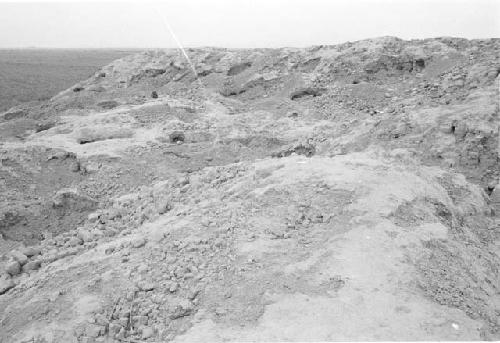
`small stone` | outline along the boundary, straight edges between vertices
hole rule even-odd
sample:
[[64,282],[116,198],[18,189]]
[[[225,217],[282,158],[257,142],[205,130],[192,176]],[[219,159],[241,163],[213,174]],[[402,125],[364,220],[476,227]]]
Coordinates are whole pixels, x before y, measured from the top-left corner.
[[99,325],[93,324],[89,324],[86,326],[85,333],[87,336],[96,338],[100,336],[102,331],[103,331],[103,327]]
[[16,286],[15,285],[11,278],[3,278],[1,279],[0,280],[0,295],[4,294],[5,293],[12,288]]
[[68,240],[67,245],[73,247],[83,244],[83,240],[81,238],[77,237],[72,237]]
[[137,248],[139,248],[145,245],[146,243],[147,242],[145,238],[139,238],[132,241],[132,247]]
[[124,327],[122,327],[118,333],[115,338],[121,341],[122,340],[125,338],[125,334],[126,332]]
[[171,284],[169,288],[169,292],[173,293],[177,291],[179,286],[177,282],[176,284],[175,282]]
[[41,251],[40,247],[36,247],[32,246],[31,247],[27,247],[21,250],[21,253],[27,256],[27,257],[31,257],[37,255],[38,255],[42,252]]
[[142,265],[138,266],[137,271],[140,273],[146,272],[150,269],[149,268],[147,264],[140,264]]
[[145,327],[142,331],[142,339],[147,339],[153,337],[154,333],[154,329],[150,327]]
[[22,265],[23,265],[28,262],[28,257],[24,254],[16,250],[15,250],[10,253],[10,254],[12,257]]
[[139,289],[143,291],[151,291],[155,289],[156,288],[155,284],[151,282],[146,281],[144,282],[140,282],[138,285]]
[[188,298],[191,300],[193,300],[199,295],[200,291],[200,289],[194,289],[190,291],[189,294]]
[[127,317],[123,317],[118,319],[118,323],[122,326],[125,327],[127,326],[129,322],[129,318]]
[[77,326],[73,331],[74,336],[79,337],[84,336],[84,327],[82,326]]
[[115,251],[115,247],[113,246],[109,246],[111,247],[107,247],[105,250],[105,254],[108,255],[114,252]]
[[102,326],[106,326],[110,323],[109,322],[105,315],[100,314],[97,314],[95,318],[95,323]]
[[175,307],[173,312],[170,316],[170,319],[174,320],[183,317],[190,315],[193,311],[193,308],[191,303],[187,301],[185,301]]
[[39,269],[41,265],[41,261],[37,260],[33,261],[31,261],[25,264],[22,269],[23,272],[27,272]]
[[94,237],[92,233],[90,231],[82,229],[80,229],[79,231],[78,229],[77,237],[80,239],[84,242],[88,242],[92,241]]
[[130,319],[132,319],[132,323],[134,327],[138,327],[142,325],[146,325],[148,320],[148,317],[146,316],[134,316]]
[[[109,333],[111,333],[113,335],[118,334],[120,331],[122,327],[123,326],[115,323],[110,323],[109,326]],[[126,323],[125,324],[126,326]]]
[[158,213],[161,214],[167,213],[167,212],[171,210],[172,206],[171,207],[170,201],[166,200],[165,199],[158,207]]
[[21,270],[21,264],[17,261],[13,260],[13,261],[8,262],[5,269],[7,273],[13,276],[20,274]]
[[89,222],[93,223],[98,221],[99,217],[102,214],[98,212],[92,212],[94,213],[90,213],[87,218]]

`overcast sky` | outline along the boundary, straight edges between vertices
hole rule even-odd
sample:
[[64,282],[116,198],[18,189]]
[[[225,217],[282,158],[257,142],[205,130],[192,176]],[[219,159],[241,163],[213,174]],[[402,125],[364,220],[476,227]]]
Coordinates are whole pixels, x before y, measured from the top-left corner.
[[500,0],[295,0],[167,0],[154,2],[63,2],[10,3],[0,2],[0,47],[137,47],[141,48],[160,47],[175,47],[175,42],[167,28],[168,24],[184,46],[266,47],[294,46],[299,47],[320,44],[333,44],[373,37],[389,35],[407,39],[443,36],[456,36],[468,38],[500,37]]

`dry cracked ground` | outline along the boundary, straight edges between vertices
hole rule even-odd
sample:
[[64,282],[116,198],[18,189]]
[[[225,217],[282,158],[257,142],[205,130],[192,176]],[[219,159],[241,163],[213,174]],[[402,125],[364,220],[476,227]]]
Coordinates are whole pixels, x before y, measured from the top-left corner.
[[500,39],[473,40],[446,38],[405,41],[390,36],[331,46],[319,46],[306,49],[188,49],[191,66],[177,50],[143,52],[115,61],[92,76],[41,105],[13,108],[0,115],[0,342],[155,342],[415,340],[500,340],[500,246],[499,125]]

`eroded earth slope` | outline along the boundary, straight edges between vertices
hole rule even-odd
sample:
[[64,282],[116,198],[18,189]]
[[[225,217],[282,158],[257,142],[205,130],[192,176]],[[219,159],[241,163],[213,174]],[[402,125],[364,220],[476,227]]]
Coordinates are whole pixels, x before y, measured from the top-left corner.
[[105,66],[93,76],[36,107],[16,107],[0,115],[0,270],[0,341],[9,342],[141,342],[401,340],[500,340],[499,159],[499,106],[500,40],[445,38],[405,41],[390,36],[337,45],[298,49],[233,50],[209,48],[188,50],[190,64],[178,50],[152,51],[129,56]]

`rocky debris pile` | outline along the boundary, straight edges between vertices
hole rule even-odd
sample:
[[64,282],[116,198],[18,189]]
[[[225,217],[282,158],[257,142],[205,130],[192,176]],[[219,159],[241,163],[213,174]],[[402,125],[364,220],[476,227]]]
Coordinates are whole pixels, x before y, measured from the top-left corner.
[[0,295],[5,293],[16,285],[13,279],[14,278],[24,273],[28,274],[28,275],[36,271],[41,267],[42,261],[40,258],[41,250],[39,247],[29,246],[31,247],[26,247],[20,250],[13,250],[8,255],[8,259],[4,264],[4,269],[2,273],[0,273]]
[[149,51],[118,60],[37,108],[4,114],[1,121],[0,190],[4,196],[0,203],[0,341],[101,342],[323,340],[460,340],[499,339],[498,221],[499,138],[497,93],[500,40],[468,40],[451,38],[405,41],[388,36],[377,39],[304,49],[188,49],[196,74],[177,50]]
[[[407,247],[410,265],[414,263],[418,272],[418,281],[424,292],[441,304],[462,309],[477,320],[485,320],[487,324],[482,330],[487,335],[498,331],[495,322],[495,307],[486,301],[495,290],[497,257],[484,253],[487,245],[495,234],[488,231],[489,219],[484,217],[487,208],[483,195],[459,176],[442,174],[431,169],[421,169],[411,192],[400,190],[413,168],[391,161],[370,160],[363,156],[346,155],[334,159],[294,156],[260,161],[257,165],[239,164],[210,168],[149,187],[143,187],[135,193],[115,199],[109,207],[92,213],[82,228],[42,242],[40,249],[22,253],[30,255],[29,260],[41,261],[41,273],[31,272],[31,278],[42,280],[49,271],[60,277],[66,273],[69,281],[87,264],[92,268],[94,262],[84,262],[90,254],[99,256],[101,272],[124,279],[117,287],[112,278],[98,278],[99,288],[90,288],[91,293],[102,297],[104,305],[95,310],[87,320],[75,324],[67,336],[83,341],[101,341],[105,339],[151,341],[171,340],[189,331],[193,321],[204,313],[230,322],[256,320],[266,308],[261,298],[266,291],[311,292],[339,292],[356,279],[355,275],[334,275],[329,282],[299,281],[286,275],[308,269],[302,259],[318,249],[326,253],[324,244],[332,237],[356,230],[363,221],[377,221],[392,218],[394,235],[406,235],[408,230],[418,230],[413,234],[422,235],[423,240]],[[459,275],[449,271],[443,274],[443,266],[451,261],[451,253],[457,268],[466,268],[460,264],[476,255],[475,265],[482,265],[486,269],[470,271],[472,275],[453,283]],[[3,281],[2,288],[14,297],[22,295],[29,282],[17,275]],[[472,285],[485,293],[465,293],[461,285]],[[371,196],[375,196],[379,203],[367,205]],[[43,287],[43,282],[36,281],[31,287]],[[431,222],[437,229],[424,229]],[[452,280],[446,284],[436,280]],[[290,252],[283,257],[282,249]],[[484,252],[478,256],[476,248]],[[385,196],[381,190],[390,190]],[[457,292],[463,295],[456,299]]]
[[290,145],[279,151],[272,154],[271,156],[273,157],[277,157],[277,158],[289,156],[293,154],[299,155],[303,155],[309,157],[313,156],[314,155],[316,151],[315,146],[307,142],[303,142],[305,143],[297,143]]

